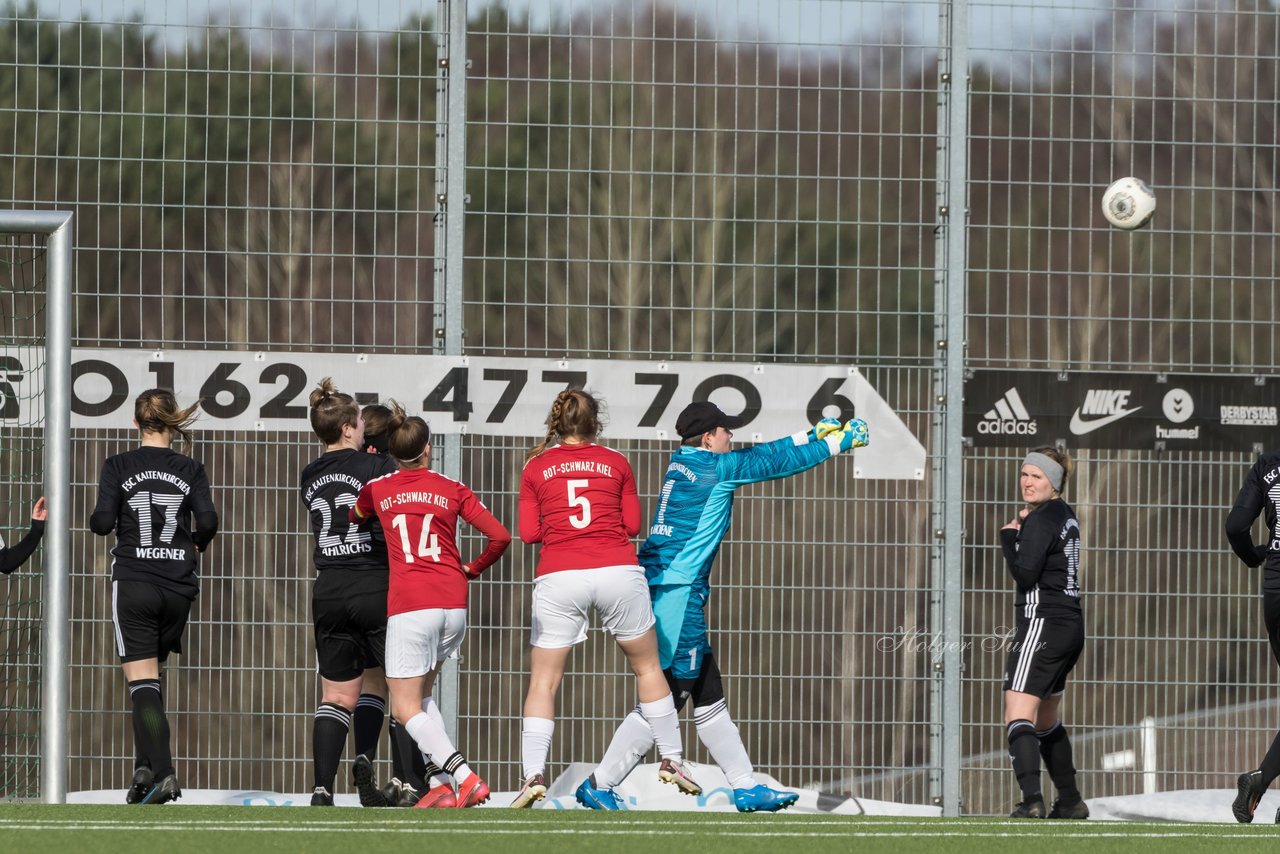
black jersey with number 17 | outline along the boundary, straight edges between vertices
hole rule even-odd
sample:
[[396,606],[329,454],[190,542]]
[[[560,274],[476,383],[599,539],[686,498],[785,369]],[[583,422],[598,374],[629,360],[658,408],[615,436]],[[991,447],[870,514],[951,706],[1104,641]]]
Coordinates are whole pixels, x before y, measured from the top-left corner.
[[305,468],[301,474],[300,494],[303,505],[308,509],[315,543],[314,564],[318,573],[328,569],[367,570],[380,572],[385,577],[388,571],[388,559],[383,531],[377,521],[361,526],[349,523],[349,513],[364,485],[371,480],[396,471],[397,467],[389,457],[350,449],[325,452]]
[[[97,505],[89,521],[92,532],[105,536],[114,530],[117,540],[113,549],[112,580],[146,581],[194,599],[198,592],[197,546],[204,548],[217,530],[217,517],[212,501],[208,480],[202,463],[168,448],[145,446],[106,459],[101,472]],[[192,514],[197,520],[193,534]]]

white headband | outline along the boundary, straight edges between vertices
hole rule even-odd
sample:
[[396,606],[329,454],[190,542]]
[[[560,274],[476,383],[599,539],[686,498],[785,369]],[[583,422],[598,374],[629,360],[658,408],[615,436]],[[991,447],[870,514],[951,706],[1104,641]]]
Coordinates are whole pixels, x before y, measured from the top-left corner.
[[1061,490],[1065,470],[1063,466],[1045,454],[1037,452],[1031,452],[1025,458],[1024,465],[1030,465],[1039,469],[1045,474],[1055,491]]
[[400,463],[409,464],[421,459],[430,443],[428,442],[420,453],[416,456],[410,459],[401,459],[397,457],[395,459]]

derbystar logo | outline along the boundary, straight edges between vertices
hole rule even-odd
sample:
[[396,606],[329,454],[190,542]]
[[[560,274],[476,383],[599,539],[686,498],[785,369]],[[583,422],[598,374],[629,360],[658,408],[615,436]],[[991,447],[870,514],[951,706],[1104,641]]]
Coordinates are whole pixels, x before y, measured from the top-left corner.
[[1243,426],[1263,426],[1276,427],[1280,422],[1276,406],[1221,405],[1220,410],[1220,421],[1222,425]]
[[1131,390],[1114,390],[1110,389],[1098,390],[1092,389],[1087,392],[1084,403],[1073,413],[1070,423],[1071,432],[1076,435],[1085,435],[1122,419],[1140,410],[1140,406],[1128,408],[1128,401],[1131,394]]
[[983,417],[977,424],[978,433],[989,435],[1036,435],[1038,429],[1020,397],[1016,388],[1010,388]]

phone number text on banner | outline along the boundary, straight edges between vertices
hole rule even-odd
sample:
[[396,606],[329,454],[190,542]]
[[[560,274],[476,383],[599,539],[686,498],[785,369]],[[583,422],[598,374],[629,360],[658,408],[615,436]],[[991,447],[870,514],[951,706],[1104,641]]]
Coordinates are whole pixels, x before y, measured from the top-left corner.
[[565,387],[585,387],[606,401],[609,439],[676,439],[673,426],[678,413],[691,401],[710,400],[730,414],[748,419],[736,436],[741,442],[764,441],[790,434],[823,417],[865,418],[871,425],[873,448],[855,455],[856,477],[918,480],[924,473],[925,449],[856,368],[845,365],[798,365],[600,360],[516,359],[493,357],[374,355],[186,350],[171,351],[75,349],[72,361],[72,427],[132,427],[132,401],[140,391],[154,387],[174,388],[181,404],[204,398],[200,429],[309,431],[307,397],[322,377],[331,376],[339,387],[363,404],[397,399],[410,413],[422,413],[436,433],[540,437],[545,434],[545,417],[556,394]]

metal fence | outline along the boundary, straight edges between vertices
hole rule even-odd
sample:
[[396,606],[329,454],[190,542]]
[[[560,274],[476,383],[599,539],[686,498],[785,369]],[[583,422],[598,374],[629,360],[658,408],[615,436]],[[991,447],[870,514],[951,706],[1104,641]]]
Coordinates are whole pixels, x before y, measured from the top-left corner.
[[[1269,375],[1276,360],[1277,13],[1270,2],[1189,3],[1164,12],[1087,3],[839,2],[832,0],[522,4],[380,2],[328,24],[254,0],[206,24],[172,3],[139,26],[12,6],[0,34],[0,135],[0,197],[76,211],[76,346],[214,349],[857,365],[933,454],[924,481],[859,481],[837,466],[745,490],[718,565],[710,616],[731,707],[757,765],[786,783],[986,813],[1004,810],[1014,791],[1002,744],[999,633],[1013,612],[995,533],[1013,506],[1018,448],[960,449],[959,404],[966,369],[996,368]],[[1139,724],[1155,718],[1158,788],[1221,786],[1253,761],[1276,722],[1255,704],[1270,695],[1274,674],[1259,624],[1255,579],[1227,553],[1219,525],[1251,457],[1241,452],[1082,451],[1071,496],[1085,531],[1084,585],[1089,644],[1065,704],[1088,797],[1144,790]],[[166,682],[184,786],[305,790],[315,692],[309,613],[308,537],[294,484],[316,443],[297,433],[204,431],[194,447],[212,476],[224,530],[206,560],[188,651]],[[458,741],[493,782],[515,785],[533,550],[516,547],[472,596],[471,631],[456,678]],[[74,531],[70,788],[120,788],[131,757],[123,685],[107,640],[107,544]],[[572,657],[551,758],[554,766],[597,758],[632,697],[622,660],[600,633]],[[512,526],[524,438],[471,437],[446,443],[442,459]],[[1107,228],[1097,210],[1101,187],[1125,173],[1147,177],[1162,206],[1153,227],[1131,235]],[[87,519],[100,460],[133,441],[126,432],[75,432],[73,518]],[[668,444],[622,441],[650,505]],[[1104,757],[1133,749],[1135,768],[1104,770]]]

